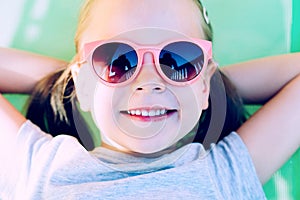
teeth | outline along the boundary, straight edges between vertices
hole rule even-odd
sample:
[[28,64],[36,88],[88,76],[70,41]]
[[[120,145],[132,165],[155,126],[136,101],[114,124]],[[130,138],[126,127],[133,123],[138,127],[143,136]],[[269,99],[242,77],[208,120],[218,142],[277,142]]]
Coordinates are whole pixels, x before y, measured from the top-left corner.
[[136,110],[135,113],[135,115],[141,115],[141,111],[140,110]]
[[149,111],[149,116],[151,117],[156,115],[156,111],[152,110]]
[[142,116],[149,116],[149,115],[148,111],[144,110],[142,110]]
[[160,115],[160,110],[157,110],[155,114],[156,115]]
[[154,109],[152,110],[132,110],[128,111],[128,114],[139,116],[150,117],[165,115],[167,113],[166,109]]

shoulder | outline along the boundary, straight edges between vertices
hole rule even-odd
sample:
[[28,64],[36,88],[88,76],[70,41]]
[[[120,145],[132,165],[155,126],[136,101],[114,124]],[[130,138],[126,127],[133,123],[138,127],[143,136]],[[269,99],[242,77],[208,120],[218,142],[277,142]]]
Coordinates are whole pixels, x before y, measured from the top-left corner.
[[42,131],[38,126],[34,124],[29,120],[27,120],[20,128],[18,134],[18,136],[17,140],[19,145],[24,145],[23,149],[32,149],[29,153],[33,154],[34,153],[38,153],[42,151],[45,153],[46,151],[54,153],[60,150],[65,150],[70,149],[74,150],[79,149],[83,151],[87,151],[84,148],[78,141],[75,137],[67,135],[62,134],[54,137],[51,135]]
[[208,151],[208,163],[210,170],[211,177],[213,178],[218,188],[220,188],[223,190],[224,194],[240,196],[243,197],[248,196],[252,198],[260,198],[264,197],[264,193],[261,184],[259,180],[253,163],[250,155],[246,146],[243,141],[240,137],[236,132],[233,132],[218,143],[214,145],[211,145],[211,147]]
[[[54,137],[49,134],[44,132],[37,126],[28,120],[21,126],[17,139],[17,145],[15,146],[14,157],[19,157],[23,159],[17,160],[21,172],[21,167],[24,172],[38,169],[42,169],[46,167],[56,168],[61,166],[73,160],[81,158],[89,154],[89,152],[79,143],[77,139],[71,136],[67,135],[59,135]],[[30,165],[27,164],[30,163]]]
[[210,156],[212,162],[218,167],[222,166],[222,168],[227,167],[229,171],[230,170],[235,170],[234,166],[235,167],[241,165],[254,170],[254,167],[249,153],[247,148],[244,143],[240,137],[236,132],[232,132],[227,136],[219,142],[216,144],[212,144],[207,152]]
[[[14,144],[12,144],[12,151],[6,152],[5,165],[0,165],[0,177],[5,177],[0,182],[0,188],[4,188],[4,194],[21,194],[28,193],[27,189],[39,185],[36,191],[41,192],[38,190],[44,187],[45,180],[50,178],[53,172],[59,171],[65,165],[69,163],[79,163],[84,157],[91,158],[88,157],[89,153],[74,137],[66,135],[61,135],[54,137],[44,132],[37,126],[27,119],[21,126],[19,130]],[[70,171],[70,164],[69,169]]]

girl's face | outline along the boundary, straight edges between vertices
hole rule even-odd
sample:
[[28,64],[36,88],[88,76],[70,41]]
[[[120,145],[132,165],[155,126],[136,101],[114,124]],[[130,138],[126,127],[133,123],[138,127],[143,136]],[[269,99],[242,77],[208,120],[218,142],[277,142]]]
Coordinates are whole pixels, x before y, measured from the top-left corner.
[[[130,151],[147,154],[157,152],[170,147],[187,134],[196,126],[202,111],[208,107],[209,80],[214,70],[207,67],[203,69],[201,77],[187,86],[175,86],[165,81],[158,73],[154,64],[154,55],[150,52],[145,52],[142,57],[142,68],[136,78],[129,84],[117,87],[108,86],[98,81],[93,82],[94,78],[81,78],[86,85],[94,85],[90,91],[84,93],[92,93],[92,102],[90,107],[95,121],[101,132],[103,142],[122,151]],[[83,45],[88,42],[115,38],[124,39],[141,44],[158,44],[170,39],[186,37],[200,38],[204,39],[204,33],[200,23],[201,12],[192,0],[178,0],[175,4],[173,0],[113,0],[102,0],[94,3],[79,44],[79,49],[82,49]],[[79,96],[79,100],[83,107],[90,101]],[[76,84],[77,93],[84,89]],[[81,65],[80,71],[90,66]]]

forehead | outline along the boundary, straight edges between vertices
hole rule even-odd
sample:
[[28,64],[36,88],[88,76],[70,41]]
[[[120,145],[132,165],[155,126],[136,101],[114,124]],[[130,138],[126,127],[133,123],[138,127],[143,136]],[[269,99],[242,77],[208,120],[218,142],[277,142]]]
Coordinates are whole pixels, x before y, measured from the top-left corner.
[[[171,30],[182,34],[188,37],[193,37],[204,38],[204,33],[201,24],[201,13],[197,6],[193,0],[114,0],[99,0],[94,2],[88,16],[83,33],[80,39],[80,45],[92,41],[106,39],[110,39],[125,32],[148,27],[152,27]],[[157,35],[151,40],[165,40],[167,36],[162,34],[161,35]],[[132,36],[131,40],[136,40],[141,37]]]

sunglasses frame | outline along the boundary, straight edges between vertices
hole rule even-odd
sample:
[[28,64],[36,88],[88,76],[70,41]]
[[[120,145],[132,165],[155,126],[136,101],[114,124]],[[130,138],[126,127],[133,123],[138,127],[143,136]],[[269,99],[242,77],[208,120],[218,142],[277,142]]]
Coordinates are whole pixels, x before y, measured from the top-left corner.
[[[82,58],[76,63],[80,65],[87,63],[92,67],[94,72],[101,82],[108,86],[118,87],[123,86],[130,83],[137,77],[140,72],[142,65],[143,56],[146,52],[150,52],[154,57],[154,63],[156,70],[163,80],[172,85],[178,86],[182,86],[190,84],[198,79],[201,75],[203,69],[207,67],[208,63],[212,58],[212,45],[211,41],[201,39],[197,38],[192,38],[188,39],[174,39],[162,42],[163,43],[152,45],[143,45],[126,40],[99,40],[91,42],[84,44],[83,50],[79,54],[79,58]],[[189,81],[181,82],[174,81],[167,77],[160,67],[159,58],[160,52],[168,45],[177,42],[189,42],[195,44],[202,49],[204,57],[204,61],[202,69],[200,73],[195,77]],[[93,54],[96,49],[100,46],[109,43],[120,43],[128,45],[136,51],[138,61],[137,66],[132,76],[128,79],[122,82],[118,83],[111,83],[101,78],[96,71],[95,67],[93,65]]]

